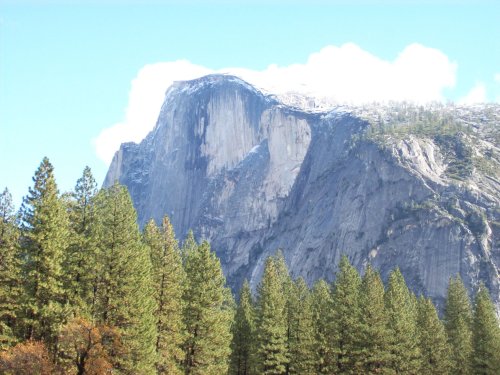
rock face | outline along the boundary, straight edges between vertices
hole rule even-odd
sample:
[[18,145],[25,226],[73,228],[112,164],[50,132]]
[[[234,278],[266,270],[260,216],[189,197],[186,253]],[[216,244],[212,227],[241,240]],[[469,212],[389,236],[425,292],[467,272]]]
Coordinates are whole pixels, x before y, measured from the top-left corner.
[[259,281],[266,257],[281,247],[293,276],[303,276],[310,284],[319,278],[333,279],[341,255],[345,254],[360,271],[370,262],[385,276],[398,265],[412,289],[426,294],[442,305],[449,277],[458,273],[471,290],[484,281],[499,307],[500,233],[500,152],[499,147],[500,110],[498,106],[421,108],[402,105],[380,107],[338,108],[323,112],[287,106],[274,97],[265,95],[234,76],[212,75],[191,81],[179,82],[169,88],[155,128],[140,144],[124,143],[115,155],[103,186],[108,186],[117,181],[129,188],[142,225],[152,217],[158,221],[168,213],[180,239],[192,228],[198,239],[208,239],[220,258],[230,284],[237,289],[245,277],[255,286]]

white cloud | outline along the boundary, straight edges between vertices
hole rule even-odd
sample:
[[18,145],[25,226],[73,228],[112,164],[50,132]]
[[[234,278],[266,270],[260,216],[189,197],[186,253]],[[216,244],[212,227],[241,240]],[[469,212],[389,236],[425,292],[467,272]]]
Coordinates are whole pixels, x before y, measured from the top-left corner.
[[316,53],[311,54],[306,64],[296,64],[285,67],[272,65],[262,72],[257,72],[244,69],[226,69],[225,71],[239,75],[248,81],[275,93],[282,93],[288,91],[296,91],[316,96],[332,98],[340,102],[362,103],[375,101],[404,100],[423,102],[438,100],[443,100],[442,89],[455,86],[456,64],[452,63],[441,51],[416,44],[408,45],[394,61],[386,61],[363,50],[355,44],[349,43],[338,47],[329,45]]
[[464,104],[475,104],[480,103],[488,101],[487,100],[486,88],[484,84],[480,82],[475,85],[464,97],[459,100],[459,103]]
[[197,78],[210,73],[209,69],[192,64],[186,60],[145,65],[132,82],[129,94],[129,100],[124,119],[108,128],[104,129],[93,141],[98,157],[108,164],[110,163],[114,154],[119,149],[120,143],[132,141],[137,142],[143,139],[156,123],[157,117],[163,101],[166,89],[176,80],[187,80]]
[[[384,60],[364,50],[351,42],[340,46],[328,46],[315,53],[311,54],[305,64],[294,64],[282,67],[272,64],[262,71],[258,71],[237,67],[222,69],[218,71],[236,75],[266,91],[278,94],[293,91],[319,97],[324,97],[341,102],[359,103],[377,101],[402,100],[423,102],[444,100],[443,89],[454,87],[456,78],[456,64],[440,51],[417,44],[412,44],[403,49],[394,61]],[[114,153],[122,142],[131,141],[139,142],[153,128],[167,88],[173,81],[193,79],[216,71],[183,60],[147,65],[142,68],[132,83],[124,120],[104,130],[94,141],[98,156],[109,164]]]

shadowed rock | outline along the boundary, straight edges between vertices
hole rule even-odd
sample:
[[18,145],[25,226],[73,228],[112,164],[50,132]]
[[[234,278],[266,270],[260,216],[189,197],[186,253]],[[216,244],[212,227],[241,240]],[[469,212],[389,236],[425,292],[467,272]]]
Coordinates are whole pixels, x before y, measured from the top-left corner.
[[[178,82],[168,89],[155,129],[139,144],[125,143],[115,155],[105,180],[104,187],[118,181],[129,188],[142,225],[152,217],[159,222],[164,214],[169,215],[180,239],[192,228],[198,238],[208,239],[219,256],[231,286],[236,289],[246,277],[253,287],[258,283],[266,257],[282,248],[293,276],[303,276],[310,284],[320,277],[331,281],[343,252],[360,271],[370,262],[385,276],[398,265],[414,292],[428,294],[441,306],[446,292],[449,277],[458,273],[471,290],[482,280],[488,286],[497,305],[500,299],[499,273],[500,197],[498,137],[500,106],[473,108],[443,106],[427,109],[401,106],[339,107],[323,112],[290,107],[233,76],[211,75],[192,81]],[[433,124],[435,116],[462,126],[445,132],[446,125]],[[402,118],[395,116],[393,108],[406,110]],[[409,119],[419,125],[408,128]],[[426,121],[435,127],[429,130]],[[381,123],[392,124],[384,129]]]

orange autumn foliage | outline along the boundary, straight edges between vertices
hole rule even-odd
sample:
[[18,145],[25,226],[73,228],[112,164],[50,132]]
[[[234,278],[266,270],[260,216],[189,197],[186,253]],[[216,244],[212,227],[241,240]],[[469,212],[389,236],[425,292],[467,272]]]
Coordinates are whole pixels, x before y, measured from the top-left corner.
[[59,338],[59,356],[65,374],[90,375],[100,375],[112,373],[113,365],[113,357],[122,352],[122,346],[120,342],[120,336],[118,332],[115,328],[102,325],[95,325],[82,318],[76,318],[62,328]]
[[31,375],[35,374],[42,375],[54,374],[54,368],[50,356],[46,347],[42,342],[30,340],[19,344],[5,351],[0,353],[0,373],[8,375]]

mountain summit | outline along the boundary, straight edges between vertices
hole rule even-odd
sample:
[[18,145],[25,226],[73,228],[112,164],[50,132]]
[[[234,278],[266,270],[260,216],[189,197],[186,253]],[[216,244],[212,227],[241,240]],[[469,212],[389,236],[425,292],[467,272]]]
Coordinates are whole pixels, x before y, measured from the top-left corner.
[[316,109],[312,98],[302,101],[294,97],[294,103],[306,103],[302,108],[286,105],[276,97],[265,95],[236,76],[210,75],[196,80],[177,82],[168,89],[155,129],[139,144],[125,143],[115,155],[104,183],[108,187],[116,181],[128,186],[142,225],[152,217],[159,222],[164,214],[168,214],[180,239],[192,228],[197,237],[209,240],[220,258],[229,282],[236,289],[246,277],[254,287],[260,279],[266,257],[281,248],[293,276],[302,276],[310,283],[320,278],[333,279],[342,253],[361,271],[370,262],[385,278],[391,269],[399,267],[413,291],[431,296],[438,304],[442,304],[450,276],[459,274],[471,290],[484,281],[498,307],[500,299],[499,271],[500,267],[500,105],[484,105],[469,107],[442,105],[415,106],[405,103],[356,107],[334,107],[327,111]]

